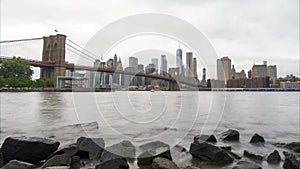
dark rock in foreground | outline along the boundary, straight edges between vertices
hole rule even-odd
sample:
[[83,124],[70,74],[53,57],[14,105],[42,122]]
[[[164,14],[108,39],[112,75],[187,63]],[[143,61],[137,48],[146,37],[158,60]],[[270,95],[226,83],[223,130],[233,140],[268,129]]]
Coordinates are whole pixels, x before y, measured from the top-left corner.
[[62,154],[60,155],[56,155],[52,157],[45,162],[42,167],[43,168],[54,166],[70,166],[71,164],[71,157],[67,154]]
[[230,129],[226,131],[221,133],[221,135],[220,133],[222,139],[228,141],[239,141],[239,132],[236,130],[234,130]]
[[11,160],[15,159],[18,160],[35,164],[42,160],[44,160],[51,154],[55,151],[56,151],[60,144],[59,142],[52,140],[44,138],[32,137],[10,137],[6,138],[1,148],[3,159],[4,164],[6,164]]
[[[101,138],[91,138],[81,137],[77,139],[77,143],[76,143],[78,147],[80,153],[84,154],[84,152],[88,153],[88,156],[90,160],[95,160],[100,159],[100,158],[105,146],[104,140]],[[79,153],[78,155],[80,156]]]
[[281,158],[278,151],[276,150],[274,150],[267,158],[267,162],[271,164],[279,164],[281,160]]
[[204,142],[205,143],[192,143],[190,147],[190,153],[191,153],[193,157],[199,158],[201,160],[210,162],[213,164],[222,165],[229,164],[233,162],[233,158],[228,155],[225,151],[218,147]]
[[179,169],[179,167],[173,162],[165,158],[157,157],[153,160],[152,164],[152,168],[155,169]]
[[239,161],[236,166],[233,167],[233,169],[263,169],[261,167],[256,164],[246,161]]
[[34,165],[29,163],[16,160],[10,160],[12,161],[8,161],[10,162],[6,164],[2,169],[34,169],[35,166]]
[[134,145],[129,141],[126,140],[119,143],[118,143],[106,148],[103,153],[100,159],[100,161],[107,161],[113,159],[119,158],[122,157],[133,161],[135,157],[135,153],[136,151]]
[[285,160],[283,166],[284,169],[299,169],[300,167],[300,162],[298,161],[297,160],[295,156],[295,155],[292,154],[287,152],[283,152],[283,153],[285,156]]
[[80,169],[81,164],[80,160],[81,160],[79,156],[73,156],[71,159],[71,169]]
[[114,159],[106,161],[96,166],[95,169],[129,169],[129,166],[126,159],[122,158],[117,158],[119,159]]
[[246,157],[251,160],[255,162],[261,163],[263,161],[264,157],[262,156],[251,153],[245,150],[244,153],[244,157]]
[[256,133],[252,136],[252,137],[250,141],[250,143],[261,143],[261,144],[265,143],[265,141],[263,137]]
[[196,135],[194,138],[194,143],[198,143],[207,142],[216,143],[217,141],[217,140],[214,135]]
[[171,152],[170,154],[170,149],[169,145],[159,141],[154,141],[156,142],[151,142],[140,146],[139,148],[141,149],[143,153],[139,155],[137,159],[138,163],[138,165],[144,166],[147,165],[151,165],[154,158],[159,157],[165,158],[171,160],[172,162]]
[[287,149],[292,150],[297,153],[300,153],[300,142],[293,142],[289,143],[275,143],[274,145],[278,147],[286,148]]

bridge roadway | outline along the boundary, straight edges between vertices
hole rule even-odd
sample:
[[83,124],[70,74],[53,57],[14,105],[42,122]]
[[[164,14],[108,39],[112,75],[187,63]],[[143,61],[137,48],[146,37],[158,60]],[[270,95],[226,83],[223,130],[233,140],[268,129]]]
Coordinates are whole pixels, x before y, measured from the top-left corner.
[[[104,68],[88,66],[78,65],[74,65],[76,64],[66,62],[65,66],[66,68],[67,69],[72,71],[76,70],[89,71],[93,71],[109,73],[115,74],[113,73],[122,74],[150,78],[164,80],[164,81],[177,82],[195,87],[200,87],[195,80],[192,79],[188,81],[181,78],[174,78],[168,75],[165,76],[152,74],[148,74],[141,72],[131,72],[122,70],[118,70],[113,68]],[[27,60],[31,66],[37,67],[52,68],[55,66],[55,62],[47,61],[41,61],[29,59]],[[2,63],[5,59],[9,59],[9,57],[2,57],[1,55],[0,59],[0,63]]]

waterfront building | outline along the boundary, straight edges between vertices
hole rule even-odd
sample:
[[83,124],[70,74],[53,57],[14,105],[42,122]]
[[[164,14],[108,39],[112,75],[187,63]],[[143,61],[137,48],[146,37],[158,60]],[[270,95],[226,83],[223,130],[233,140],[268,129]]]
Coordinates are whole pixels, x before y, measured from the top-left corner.
[[186,77],[191,78],[189,77],[193,77],[192,76],[193,71],[192,73],[193,69],[192,71],[193,68],[193,53],[191,52],[187,52],[186,55],[186,70],[185,68]]
[[300,81],[281,81],[280,84],[280,88],[300,88]]
[[227,56],[219,59],[217,59],[217,79],[225,82],[226,85],[228,79],[231,79],[231,59]]
[[161,55],[161,63],[160,74],[164,75],[167,74],[167,62],[166,55]]
[[243,70],[240,72],[236,72],[234,65],[232,65],[231,74],[231,78],[234,79],[246,78],[246,74],[244,70]]

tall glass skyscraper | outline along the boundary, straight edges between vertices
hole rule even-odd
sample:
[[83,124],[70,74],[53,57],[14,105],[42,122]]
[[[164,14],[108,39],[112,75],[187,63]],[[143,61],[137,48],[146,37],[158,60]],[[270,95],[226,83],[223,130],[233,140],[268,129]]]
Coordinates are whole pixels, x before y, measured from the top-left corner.
[[176,51],[176,67],[180,68],[179,69],[179,73],[181,76],[183,72],[182,67],[182,50],[180,49],[180,45],[179,47]]
[[161,55],[161,63],[160,74],[166,74],[167,72],[167,62],[166,55]]
[[220,59],[217,59],[217,79],[220,80],[224,81],[226,85],[227,81],[231,78],[231,59],[228,58],[230,57],[224,57]]

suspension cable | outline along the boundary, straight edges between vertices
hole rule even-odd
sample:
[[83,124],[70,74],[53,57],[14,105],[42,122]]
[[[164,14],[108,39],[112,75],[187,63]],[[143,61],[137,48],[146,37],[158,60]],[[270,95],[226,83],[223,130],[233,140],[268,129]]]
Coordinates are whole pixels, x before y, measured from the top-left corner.
[[76,46],[82,49],[82,50],[87,52],[97,58],[98,58],[100,57],[90,51],[82,47],[73,41],[68,38],[66,39]]
[[24,39],[12,40],[8,40],[0,41],[0,43],[11,43],[18,42],[27,41],[40,40],[44,38],[40,37],[38,38],[32,38]]

